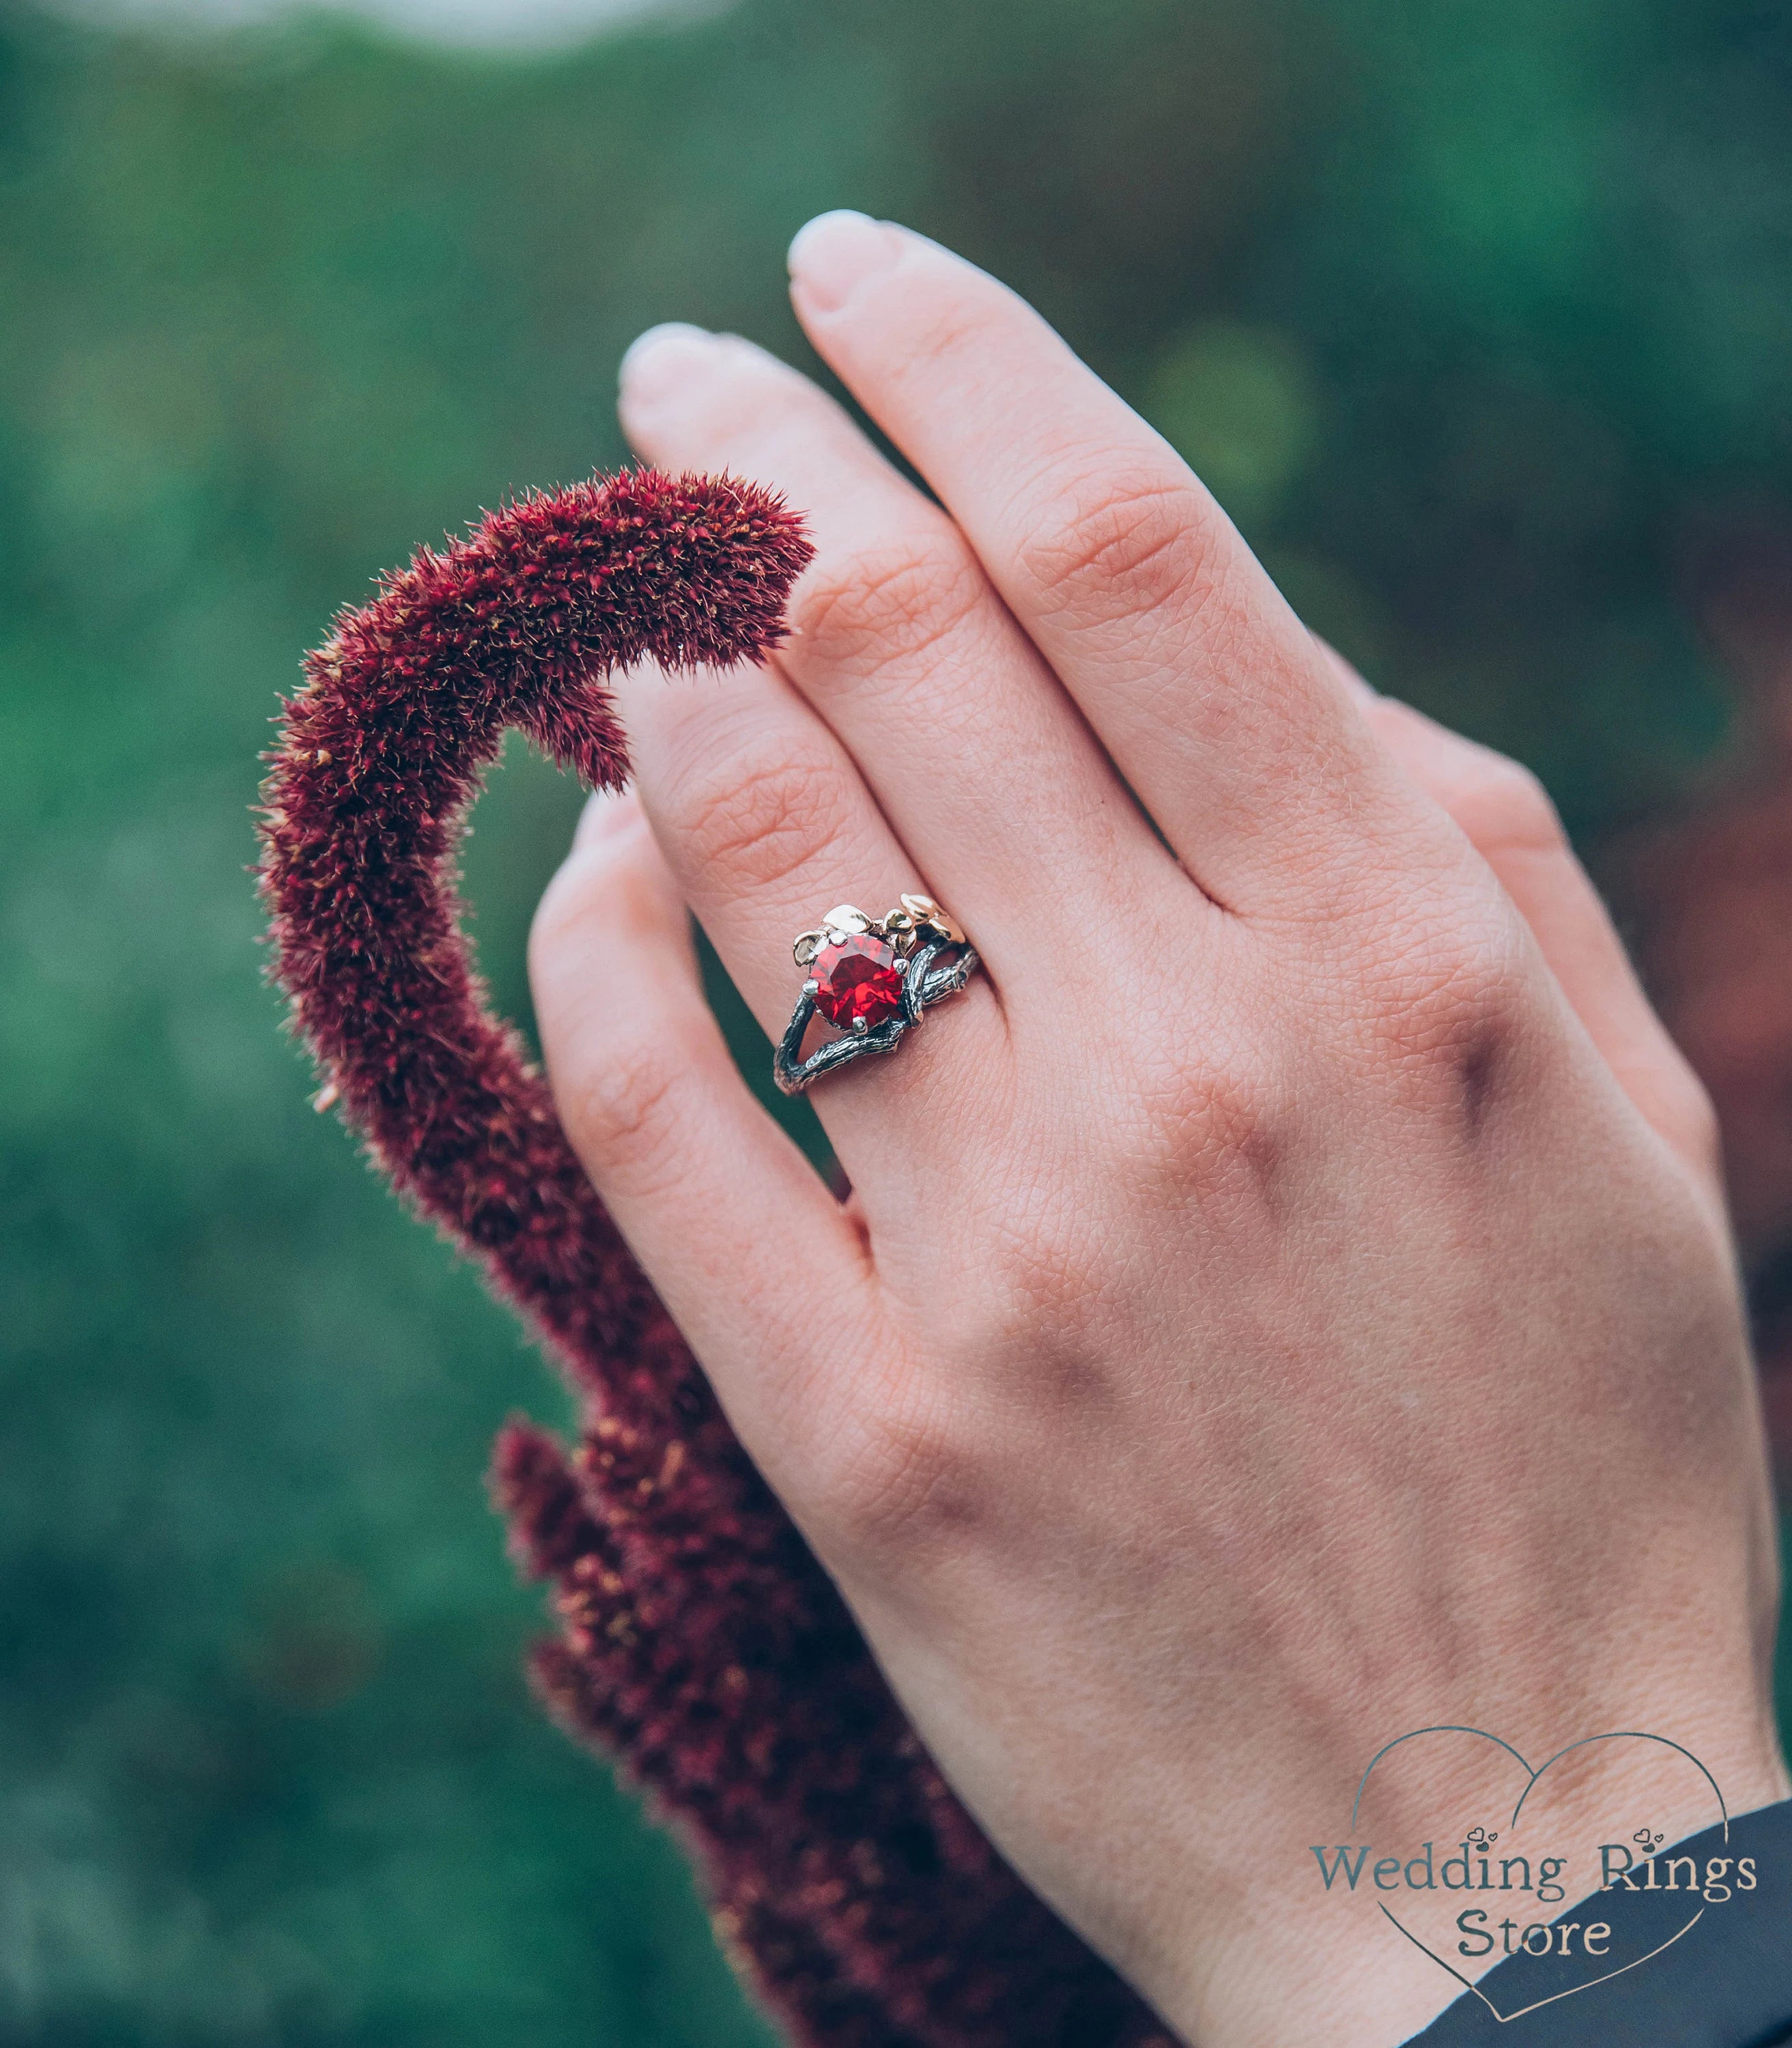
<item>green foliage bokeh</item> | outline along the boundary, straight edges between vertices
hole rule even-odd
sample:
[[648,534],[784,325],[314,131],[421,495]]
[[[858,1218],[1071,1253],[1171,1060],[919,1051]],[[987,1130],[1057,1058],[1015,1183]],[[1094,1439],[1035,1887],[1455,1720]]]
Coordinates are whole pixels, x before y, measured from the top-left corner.
[[[782,249],[809,213],[844,204],[905,218],[989,264],[1033,298],[1201,467],[1301,607],[1383,683],[1537,766],[1585,840],[1667,805],[1724,739],[1727,704],[1678,594],[1688,536],[1790,485],[1792,14],[1747,0],[753,0],[716,17],[529,62],[430,56],[327,21],[182,42],[73,29],[0,0],[0,2041],[69,2048],[753,2043],[766,2038],[716,1959],[679,1857],[529,1704],[518,1668],[540,1603],[514,1584],[479,1484],[491,1433],[513,1405],[560,1418],[564,1400],[514,1328],[305,1106],[306,1076],[259,977],[249,813],[273,704],[335,606],[481,504],[622,459],[611,398],[621,348],[657,318],[737,328],[808,363],[782,297]],[[495,985],[519,1016],[527,913],[569,830],[577,793],[514,757],[482,809],[468,873]]]

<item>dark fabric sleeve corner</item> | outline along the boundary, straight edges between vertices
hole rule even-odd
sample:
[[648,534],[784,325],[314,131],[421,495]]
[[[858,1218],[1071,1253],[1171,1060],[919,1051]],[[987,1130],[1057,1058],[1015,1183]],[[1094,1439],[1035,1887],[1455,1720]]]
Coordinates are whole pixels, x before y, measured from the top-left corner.
[[[1720,1825],[1657,1853],[1658,1864],[1683,1854],[1697,1858],[1701,1870],[1712,1857],[1755,1859],[1757,1887],[1709,1906],[1683,1937],[1633,1969],[1563,1997],[1586,1970],[1585,1962],[1517,1956],[1502,1961],[1407,2045],[1407,2048],[1777,2048],[1792,2042],[1792,1800],[1732,1819],[1727,1838]],[[1646,1954],[1656,1942],[1667,1943],[1686,1922],[1686,1892],[1616,1890],[1596,1893],[1600,1917],[1612,1928],[1616,1949]],[[1583,1901],[1552,1924],[1584,1921],[1589,1902]],[[1519,2014],[1503,2021],[1496,2011]]]

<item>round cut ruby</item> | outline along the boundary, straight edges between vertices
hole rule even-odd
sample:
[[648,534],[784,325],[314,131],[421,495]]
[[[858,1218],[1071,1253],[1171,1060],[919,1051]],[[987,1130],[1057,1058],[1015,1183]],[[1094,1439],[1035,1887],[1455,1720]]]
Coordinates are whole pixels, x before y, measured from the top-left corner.
[[868,1029],[895,1014],[902,1009],[904,983],[894,951],[887,942],[869,933],[848,933],[838,942],[827,942],[817,952],[809,972],[816,984],[814,1002],[820,1014],[839,1030],[854,1030],[861,1021]]

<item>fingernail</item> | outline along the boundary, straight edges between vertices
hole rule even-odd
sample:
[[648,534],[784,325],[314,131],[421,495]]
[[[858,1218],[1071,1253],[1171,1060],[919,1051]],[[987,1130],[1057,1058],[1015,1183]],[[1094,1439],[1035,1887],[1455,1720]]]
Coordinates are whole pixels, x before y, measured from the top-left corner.
[[822,311],[838,310],[868,280],[894,267],[901,253],[895,231],[855,210],[836,210],[816,216],[801,228],[790,245],[787,261],[791,277],[801,285],[807,297]]
[[638,803],[631,784],[617,790],[596,790],[588,799],[581,812],[573,838],[576,848],[619,833],[630,827],[639,816]]
[[691,359],[694,348],[706,347],[713,338],[707,331],[692,324],[674,321],[654,325],[641,334],[626,351],[619,367],[619,386],[636,398],[653,398],[672,389],[695,367]]

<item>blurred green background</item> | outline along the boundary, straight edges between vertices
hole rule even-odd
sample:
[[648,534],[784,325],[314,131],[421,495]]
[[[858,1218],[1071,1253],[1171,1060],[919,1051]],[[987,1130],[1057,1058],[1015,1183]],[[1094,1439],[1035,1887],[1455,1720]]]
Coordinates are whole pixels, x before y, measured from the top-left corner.
[[[910,219],[1022,288],[1195,460],[1298,604],[1382,684],[1532,762],[1586,846],[1673,807],[1724,745],[1728,690],[1697,634],[1684,564],[1724,522],[1792,498],[1792,10],[1746,0],[772,0],[529,60],[401,47],[327,19],[187,41],[70,27],[0,0],[0,2042],[39,2044],[731,2046],[766,2039],[716,1959],[678,1856],[533,1709],[518,1671],[540,1602],[514,1582],[479,1484],[490,1436],[509,1407],[565,1417],[551,1376],[468,1274],[395,1208],[308,1092],[259,972],[250,813],[270,712],[336,603],[483,504],[618,460],[614,366],[634,332],[668,316],[739,329],[809,363],[783,301],[783,246],[811,212],[844,204]],[[570,829],[576,793],[514,756],[482,809],[468,864],[483,955],[516,1015],[527,914]]]

